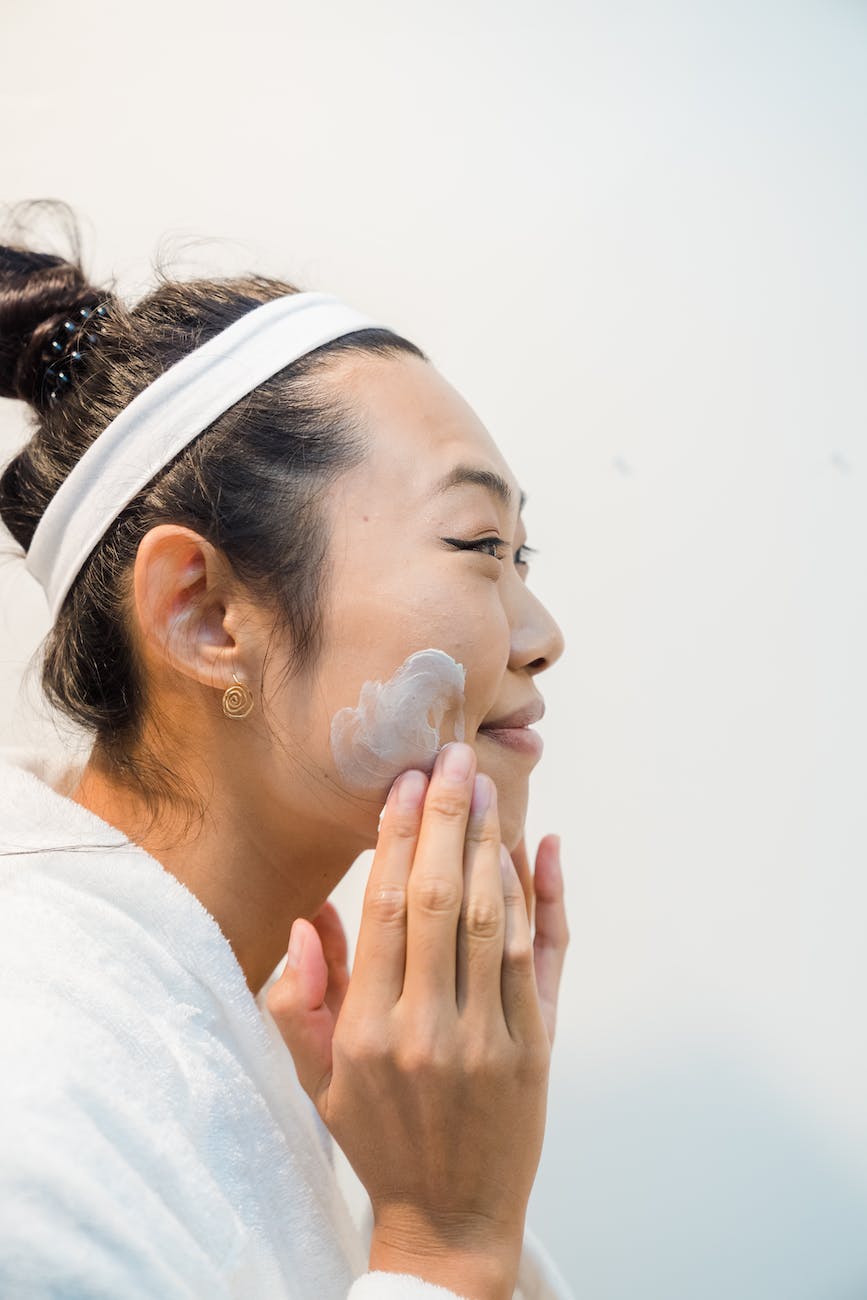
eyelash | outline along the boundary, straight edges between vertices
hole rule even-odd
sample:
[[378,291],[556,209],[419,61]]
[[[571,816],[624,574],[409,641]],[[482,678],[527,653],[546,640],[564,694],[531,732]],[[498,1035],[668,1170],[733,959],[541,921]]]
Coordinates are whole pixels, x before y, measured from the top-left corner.
[[[489,555],[493,558],[502,561],[503,557],[495,552],[501,547],[506,547],[508,542],[497,536],[490,536],[471,542],[453,538],[442,538],[449,544],[460,550],[476,551]],[[530,555],[538,553],[535,548],[523,544],[515,554],[515,565],[528,564],[528,560],[516,558],[523,553]],[[488,546],[495,547],[493,551],[484,550]]]

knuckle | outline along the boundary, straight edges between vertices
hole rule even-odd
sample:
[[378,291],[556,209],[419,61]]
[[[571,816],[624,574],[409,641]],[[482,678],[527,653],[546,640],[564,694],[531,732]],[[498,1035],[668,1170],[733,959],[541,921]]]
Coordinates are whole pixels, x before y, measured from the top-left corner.
[[529,975],[534,969],[534,955],[532,947],[527,941],[519,938],[510,938],[505,942],[503,956],[503,965],[517,975]]
[[404,1079],[416,1080],[426,1077],[430,1072],[429,1059],[420,1049],[407,1046],[397,1050],[395,1064],[398,1075]]
[[406,890],[398,885],[384,885],[372,890],[365,899],[363,910],[368,919],[382,925],[393,925],[402,924],[405,919],[407,901]]
[[390,818],[387,827],[387,839],[399,841],[411,840],[417,837],[419,826],[418,815],[398,812]]
[[429,794],[425,807],[425,813],[450,821],[465,817],[469,806],[469,797],[467,792],[462,786],[455,789],[441,786],[433,786]]
[[526,903],[520,882],[515,874],[510,874],[510,877],[503,881],[503,895],[505,903],[508,907],[520,907],[526,910]]
[[511,1058],[505,1055],[500,1044],[487,1040],[480,1035],[478,1039],[469,1047],[464,1065],[464,1072],[477,1080],[492,1081],[500,1078],[505,1073],[511,1073],[512,1065]]
[[265,1005],[276,1020],[281,1018],[286,1009],[287,1003],[286,994],[278,983],[271,986],[265,994]]
[[351,1030],[340,1033],[335,1031],[333,1046],[345,1062],[356,1067],[364,1067],[378,1063],[387,1053],[387,1042],[385,1036],[373,1026],[361,1022],[353,1026]]
[[265,1000],[267,1008],[276,1021],[286,1021],[291,1014],[292,1004],[288,991],[279,981],[268,990]]
[[402,1044],[396,1051],[396,1063],[401,1074],[414,1078],[426,1077],[442,1073],[449,1065],[450,1055],[442,1041],[434,1036],[421,1034]]
[[546,1032],[542,1032],[524,1051],[519,1069],[519,1075],[523,1083],[533,1085],[542,1084],[547,1078],[549,1073],[551,1056],[550,1045]]
[[502,912],[493,899],[482,897],[471,897],[463,906],[461,914],[462,923],[469,938],[483,940],[495,939],[499,936],[502,926]]
[[481,847],[492,847],[499,851],[500,837],[500,830],[498,824],[487,816],[481,820],[471,817],[467,830],[467,840]]
[[424,914],[432,916],[448,915],[456,911],[460,905],[461,895],[459,887],[455,881],[445,877],[429,875],[421,875],[411,888],[413,906]]
[[564,921],[546,931],[537,931],[536,942],[537,947],[554,952],[564,952],[570,940],[570,933]]

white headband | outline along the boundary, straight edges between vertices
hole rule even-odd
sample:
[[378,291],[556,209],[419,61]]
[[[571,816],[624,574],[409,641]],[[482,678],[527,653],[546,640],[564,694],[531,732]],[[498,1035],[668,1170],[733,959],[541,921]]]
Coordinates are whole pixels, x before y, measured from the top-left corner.
[[317,292],[302,292],[278,298],[257,307],[169,368],[132,400],[89,446],[51,500],[36,529],[24,564],[45,590],[53,622],[66,595],[85,561],[117,516],[166,464],[220,415],[265,380],[301,356],[338,337],[366,328],[384,327],[330,295]]

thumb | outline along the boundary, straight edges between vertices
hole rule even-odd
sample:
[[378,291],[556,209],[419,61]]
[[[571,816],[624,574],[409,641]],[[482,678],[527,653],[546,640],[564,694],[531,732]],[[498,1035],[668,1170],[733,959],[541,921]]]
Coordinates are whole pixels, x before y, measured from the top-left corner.
[[292,926],[286,965],[282,973],[266,993],[266,1004],[292,1056],[301,1085],[323,1116],[332,1067],[332,1039],[334,1028],[334,1017],[325,1000],[328,986],[328,968],[320,937],[314,925],[304,918],[297,918]]

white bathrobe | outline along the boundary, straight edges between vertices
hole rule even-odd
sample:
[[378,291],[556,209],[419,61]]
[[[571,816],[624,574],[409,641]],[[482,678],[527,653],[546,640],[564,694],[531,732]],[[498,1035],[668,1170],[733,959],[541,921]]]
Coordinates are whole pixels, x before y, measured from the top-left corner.
[[[299,1083],[290,1055],[265,1004],[265,993],[281,968],[254,999],[228,940],[195,895],[142,849],[68,797],[78,769],[21,749],[0,751],[0,1296],[5,1300],[348,1300],[453,1300],[454,1293],[412,1277],[367,1270],[371,1214],[357,1227],[335,1175],[331,1138]],[[570,1300],[571,1293],[541,1245],[526,1231],[517,1295],[526,1300]]]

